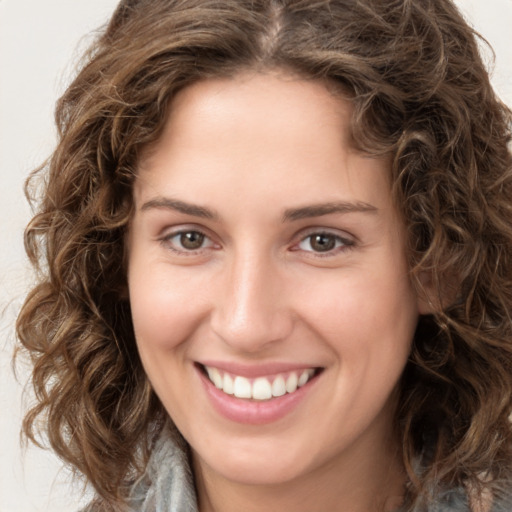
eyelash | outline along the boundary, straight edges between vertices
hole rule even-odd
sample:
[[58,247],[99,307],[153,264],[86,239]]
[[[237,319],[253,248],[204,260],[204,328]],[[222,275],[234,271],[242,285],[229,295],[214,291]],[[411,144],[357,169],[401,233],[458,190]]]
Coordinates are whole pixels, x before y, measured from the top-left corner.
[[[181,230],[169,233],[162,238],[161,241],[164,246],[174,252],[183,255],[195,255],[199,253],[206,248],[213,247],[215,244],[207,234],[202,231],[198,229],[181,229]],[[176,248],[172,240],[178,237],[182,238],[182,236],[195,234],[210,242],[210,246],[204,247],[201,243],[201,247],[194,249],[180,248]]]
[[[320,230],[313,230],[301,237],[299,241],[292,246],[290,250],[294,252],[298,251],[313,254],[315,258],[322,258],[331,257],[342,252],[353,249],[355,245],[355,241],[351,239],[343,237],[329,231],[318,229]],[[207,234],[198,229],[182,229],[168,234],[161,238],[161,242],[165,247],[180,255],[191,256],[199,254],[205,249],[216,248],[216,245]],[[306,250],[300,246],[309,239],[311,245],[311,241],[315,236],[320,237],[329,237],[334,242],[335,246],[324,251]],[[210,243],[206,247],[202,244],[197,249],[177,248],[177,244],[183,243],[182,237],[194,234],[202,238],[202,242],[207,240]],[[173,239],[180,237],[178,243],[173,243]]]
[[[355,245],[355,241],[347,237],[343,237],[338,234],[325,230],[313,230],[303,236],[297,244],[295,244],[292,250],[297,251],[301,250],[307,253],[314,254],[314,258],[322,258],[331,257],[343,252],[353,249]],[[309,246],[312,243],[313,237],[328,237],[335,245],[327,250],[323,251],[307,250],[301,247],[302,244],[309,240]]]

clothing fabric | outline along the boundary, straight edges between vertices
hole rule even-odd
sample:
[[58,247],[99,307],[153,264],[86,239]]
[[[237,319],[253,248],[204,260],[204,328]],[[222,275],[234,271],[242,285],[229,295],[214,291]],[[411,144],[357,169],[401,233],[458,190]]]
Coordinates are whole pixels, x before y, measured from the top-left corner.
[[[186,450],[178,444],[168,430],[164,429],[154,448],[145,473],[141,479],[134,485],[130,498],[128,512],[198,512],[198,508],[192,474]],[[401,509],[396,512],[471,512],[466,492],[462,489],[452,489],[439,494],[435,501],[427,506],[419,505],[412,510]],[[512,496],[495,499],[490,512],[512,512]]]
[[198,508],[192,474],[186,451],[176,443],[168,429],[164,429],[153,449],[145,474],[133,488],[130,498],[130,507],[129,512],[198,512]]

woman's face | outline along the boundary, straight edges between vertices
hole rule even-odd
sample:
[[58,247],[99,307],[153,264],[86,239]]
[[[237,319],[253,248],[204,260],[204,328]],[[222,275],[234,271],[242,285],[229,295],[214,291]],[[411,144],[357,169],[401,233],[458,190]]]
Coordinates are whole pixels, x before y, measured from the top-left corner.
[[129,262],[128,279],[135,334],[142,363],[160,400],[192,448],[196,463],[223,477],[245,483],[284,483],[329,466],[370,459],[379,448],[391,444],[397,383],[407,359],[418,316],[417,300],[410,283],[404,252],[404,229],[390,197],[389,161],[365,156],[353,149],[349,141],[350,103],[335,97],[319,82],[302,80],[289,75],[246,73],[232,79],[205,80],[181,91],[171,103],[168,121],[160,140],[142,156],[134,190],[135,210],[128,237]]

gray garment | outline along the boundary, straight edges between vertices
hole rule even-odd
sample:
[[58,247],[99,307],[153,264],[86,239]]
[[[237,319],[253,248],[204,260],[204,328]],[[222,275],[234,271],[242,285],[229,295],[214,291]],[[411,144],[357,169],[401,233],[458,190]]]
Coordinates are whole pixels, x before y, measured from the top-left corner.
[[[428,507],[419,505],[412,510],[401,510],[396,512],[471,512],[471,509],[469,505],[467,493],[462,489],[458,488],[440,493],[434,502],[429,503]],[[495,498],[489,512],[512,512],[512,496],[507,494],[508,497]]]
[[[197,503],[193,479],[186,451],[175,442],[170,431],[165,428],[154,448],[145,473],[141,479],[133,486],[133,490],[130,496],[129,507],[126,512],[198,512]],[[456,489],[441,493],[434,502],[425,507],[420,505],[411,510],[400,509],[396,512],[471,512],[466,492],[460,489]],[[508,498],[495,499],[491,512],[512,512],[512,496],[508,495]]]
[[187,455],[184,449],[174,441],[168,429],[164,429],[154,448],[145,473],[134,487],[130,497],[130,505],[129,512],[198,512],[197,503],[192,474]]

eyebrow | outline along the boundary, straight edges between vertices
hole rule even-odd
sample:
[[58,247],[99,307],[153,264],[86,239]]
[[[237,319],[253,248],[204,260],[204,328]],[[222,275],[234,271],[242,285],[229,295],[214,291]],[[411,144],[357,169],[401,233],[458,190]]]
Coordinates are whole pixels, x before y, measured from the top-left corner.
[[374,214],[378,212],[378,209],[374,206],[368,203],[362,202],[330,202],[326,203],[316,204],[298,208],[288,209],[284,212],[283,218],[283,222],[290,221],[294,221],[312,217],[317,217],[335,213],[369,213]]
[[[379,210],[374,206],[368,203],[362,202],[329,202],[310,205],[298,208],[292,208],[285,210],[282,218],[282,222],[292,221],[338,213],[344,214],[349,213],[375,213]],[[220,220],[219,214],[215,211],[206,207],[201,206],[175,199],[163,197],[159,197],[148,201],[143,204],[140,209],[142,211],[153,209],[167,209],[177,211],[184,214],[212,220]]]
[[160,197],[148,201],[141,206],[140,210],[144,211],[152,209],[167,209],[177,211],[184,214],[212,220],[218,220],[219,216],[215,211],[205,207],[170,198]]

